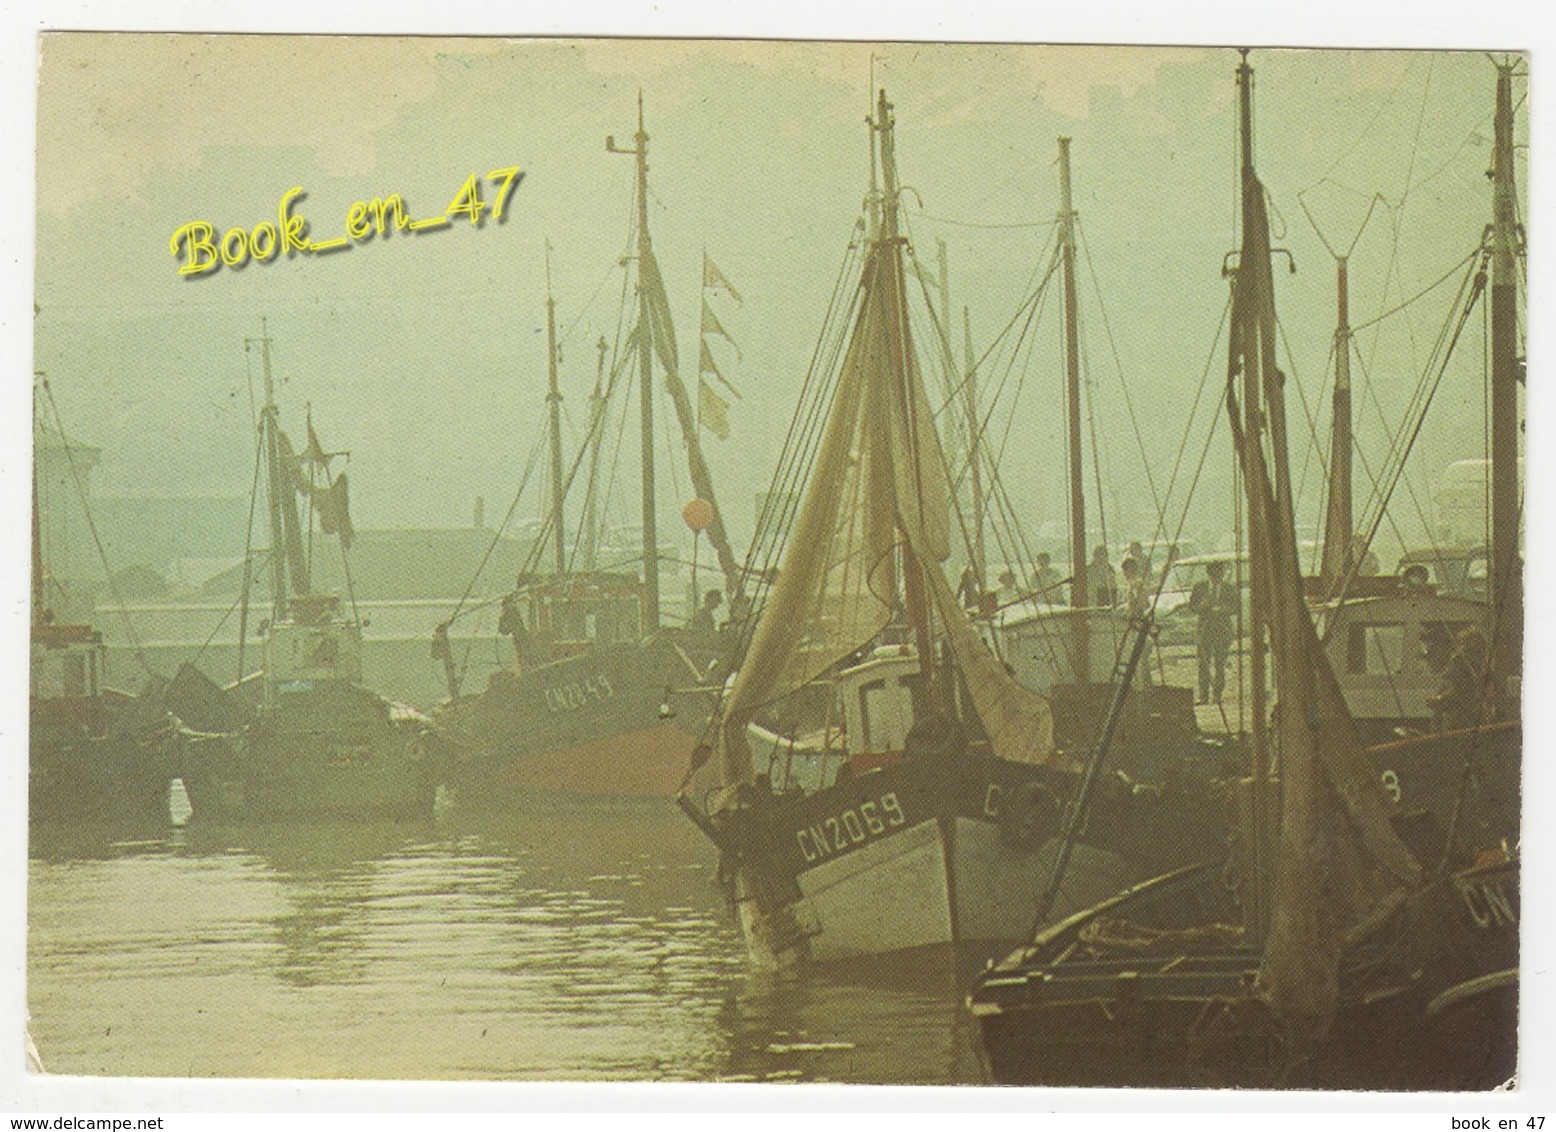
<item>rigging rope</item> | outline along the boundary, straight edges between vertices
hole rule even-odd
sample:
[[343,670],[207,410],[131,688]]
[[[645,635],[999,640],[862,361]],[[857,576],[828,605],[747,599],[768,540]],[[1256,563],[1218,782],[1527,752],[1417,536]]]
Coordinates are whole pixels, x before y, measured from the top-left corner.
[[1426,296],[1451,279],[1457,276],[1462,269],[1481,255],[1484,246],[1478,244],[1475,248],[1453,265],[1439,277],[1416,294],[1379,315],[1350,327],[1353,335],[1363,330],[1371,328],[1404,310]]
[[464,591],[444,624],[450,625],[462,615],[465,606],[508,525],[516,512],[545,441],[543,432],[532,449],[521,479],[520,485],[501,523],[496,530]]
[[1160,525],[1164,514],[1163,501],[1158,493],[1151,469],[1151,462],[1147,455],[1141,431],[1130,394],[1128,382],[1124,378],[1124,369],[1104,302],[1099,280],[1089,251],[1089,239],[1083,243],[1079,238],[1082,231],[1082,223],[1077,215],[1075,225],[1078,238],[1092,283],[1106,338],[1111,352],[1127,412],[1135,436],[1152,501]]
[[[255,421],[255,457],[245,541],[244,562],[239,599],[241,606],[239,632],[237,681],[241,682],[244,676],[244,655],[246,644],[248,615],[253,575],[253,533],[261,475],[264,434]],[[212,640],[216,636],[213,629]]]
[[72,479],[82,506],[87,526],[105,573],[106,583],[116,605],[134,654],[146,674],[150,676],[158,675],[151,667],[125,607],[125,602],[116,582],[94,520],[83,481],[74,459],[71,442],[64,430],[60,413],[47,378],[40,375],[39,381],[50,407]]
[[[1402,475],[1405,463],[1423,426],[1427,411],[1445,372],[1461,334],[1485,285],[1485,272],[1482,266],[1474,275],[1474,286],[1464,304],[1436,373],[1423,400],[1408,438],[1398,450],[1397,458],[1393,462],[1393,472],[1387,487],[1378,500],[1378,512],[1366,532],[1365,544],[1370,545],[1383,521],[1393,492]],[[1343,582],[1338,600],[1343,602],[1351,582],[1357,574],[1359,562],[1354,564]]]
[[995,230],[1037,229],[1054,227],[1059,223],[1058,219],[1043,221],[1013,222],[981,222],[960,220],[932,215],[920,209],[915,214],[920,218],[931,222],[972,229]]
[[[1470,307],[1462,305],[1467,302],[1472,305],[1483,282],[1484,267],[1472,265],[1473,270],[1466,274],[1430,352],[1426,365],[1406,407],[1404,421],[1417,417],[1417,431],[1425,412],[1425,407],[1436,387],[1435,382],[1428,386],[1434,361],[1441,353],[1456,311],[1462,310],[1460,330],[1463,317],[1467,317]],[[1386,432],[1389,427],[1366,363],[1362,363],[1364,385]],[[1405,457],[1400,452],[1404,434],[1396,433],[1385,457],[1385,471],[1397,460],[1401,467]],[[1464,297],[1477,277],[1481,278],[1469,300]],[[1445,367],[1448,357],[1443,357]],[[1459,334],[1455,331],[1454,342]]]

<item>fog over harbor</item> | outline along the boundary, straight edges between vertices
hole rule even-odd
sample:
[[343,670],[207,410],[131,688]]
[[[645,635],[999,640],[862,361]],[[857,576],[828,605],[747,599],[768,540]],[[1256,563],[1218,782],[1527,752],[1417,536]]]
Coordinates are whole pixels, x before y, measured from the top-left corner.
[[[606,152],[606,134],[629,146],[641,89],[650,139],[651,227],[680,337],[683,377],[694,367],[704,251],[741,294],[717,315],[740,353],[717,346],[720,369],[735,388],[729,441],[703,436],[735,545],[749,539],[755,494],[768,486],[869,177],[865,124],[872,75],[895,103],[910,237],[930,270],[945,239],[957,352],[965,304],[979,355],[1008,323],[1045,265],[1057,202],[1055,137],[1070,135],[1082,239],[1083,343],[1109,539],[1149,536],[1199,397],[1187,462],[1203,447],[1225,355],[1215,336],[1226,293],[1220,258],[1236,245],[1231,50],[795,43],[63,35],[41,41],[35,348],[71,436],[103,450],[91,487],[97,496],[247,498],[259,360],[243,348],[268,319],[285,425],[300,434],[306,404],[327,447],[349,450],[354,519],[360,527],[468,526],[479,497],[493,526],[507,510],[544,423],[546,241],[562,346],[561,388],[574,446],[582,438],[599,337],[619,345],[628,326],[618,320],[632,200],[632,162]],[[1257,160],[1272,197],[1276,239],[1299,269],[1278,279],[1289,368],[1318,437],[1326,430],[1335,305],[1332,248],[1350,251],[1352,324],[1367,323],[1451,273],[1447,284],[1358,336],[1358,461],[1377,475],[1431,354],[1465,258],[1477,247],[1486,214],[1493,67],[1478,52],[1259,51]],[[343,249],[181,278],[168,240],[181,225],[203,219],[220,232],[272,220],[290,188],[315,241],[342,235],[351,203],[399,192],[413,218],[438,215],[469,177],[516,164],[524,170],[501,219],[374,239]],[[1029,528],[1063,524],[1065,489],[1058,319],[1049,304],[990,414],[1007,490]],[[1484,455],[1478,327],[1451,363],[1381,538],[1385,545],[1428,540],[1435,480],[1449,462]],[[1231,533],[1230,448],[1218,435],[1184,531],[1211,542]],[[661,397],[660,503],[671,518],[692,494]],[[611,503],[619,523],[637,521],[636,435],[627,432]],[[1315,526],[1323,497],[1318,446],[1299,462],[1301,518]],[[536,482],[518,514],[533,520],[542,507]],[[1186,473],[1166,509],[1177,523]],[[1359,511],[1373,482],[1358,466]]]

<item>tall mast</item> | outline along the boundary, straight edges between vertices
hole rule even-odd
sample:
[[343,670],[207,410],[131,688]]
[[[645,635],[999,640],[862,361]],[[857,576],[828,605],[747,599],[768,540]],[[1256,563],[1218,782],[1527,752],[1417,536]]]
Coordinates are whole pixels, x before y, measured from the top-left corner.
[[1519,556],[1518,389],[1520,368],[1517,341],[1517,242],[1516,193],[1513,136],[1512,61],[1497,65],[1496,107],[1494,124],[1491,318],[1492,322],[1491,431],[1491,602],[1498,618],[1492,671],[1500,680],[1521,671],[1523,625],[1521,564]]
[[643,98],[641,90],[638,97],[638,125],[632,149],[621,149],[615,146],[613,137],[607,137],[606,146],[608,152],[634,155],[636,163],[638,293],[638,339],[641,429],[640,433],[642,501],[643,609],[641,623],[644,633],[654,633],[659,627],[659,571],[656,518],[653,419],[652,342],[651,304],[645,277],[645,264],[651,254],[647,207],[648,137],[644,124]]
[[598,356],[596,381],[590,396],[590,469],[584,504],[584,515],[581,534],[583,544],[581,558],[582,569],[591,572],[595,569],[598,539],[597,492],[597,478],[605,421],[604,373],[606,356],[609,346],[602,334],[596,345]]
[[[872,106],[866,116],[866,122],[871,127],[870,166],[869,192],[866,201],[868,229],[866,235],[867,239],[874,240],[879,236],[881,220],[877,154],[874,136],[879,127],[878,122],[871,116]],[[874,93],[874,54],[870,60],[870,92]]]
[[31,623],[35,626],[43,621],[45,594],[39,510],[39,496],[37,483],[40,439],[35,431],[35,450],[32,473],[32,612]]
[[271,373],[271,332],[265,319],[260,319],[260,368],[265,376],[265,406],[260,412],[260,428],[265,436],[265,468],[269,483],[269,500],[271,516],[271,589],[277,616],[286,617],[286,567],[289,563],[299,591],[308,592],[308,570],[302,560],[302,546],[297,529],[297,514],[291,505],[291,486],[282,467],[282,439],[280,435],[280,409],[275,408],[275,380]]
[[1072,568],[1071,605],[1077,611],[1072,619],[1074,675],[1077,684],[1090,682],[1088,624],[1084,612],[1089,600],[1087,580],[1088,560],[1084,504],[1077,310],[1077,294],[1074,266],[1074,215],[1072,204],[1069,152],[1071,138],[1058,138],[1060,178],[1060,241],[1064,290],[1064,327],[1067,392]]
[[562,400],[558,384],[556,331],[555,326],[555,302],[551,292],[550,269],[550,248],[548,243],[546,249],[547,291],[548,393],[551,477],[551,524],[555,547],[556,574],[560,576],[566,573],[564,542],[563,498],[564,492],[562,462],[560,409]]
[[[911,351],[903,306],[905,291],[898,222],[898,187],[895,160],[892,108],[882,88],[878,97],[875,127],[879,134],[880,162],[883,185],[880,226],[876,236],[877,262],[883,270],[876,273],[875,286],[890,286],[895,295],[895,323],[889,329],[891,349],[899,366],[894,376],[899,380],[898,396],[907,397]],[[904,603],[909,622],[913,626],[926,703],[938,704],[927,589],[918,555],[905,537],[902,544]]]
[[1351,536],[1353,532],[1352,493],[1352,419],[1350,361],[1351,333],[1348,321],[1348,290],[1347,257],[1337,255],[1337,327],[1334,338],[1335,384],[1333,393],[1329,498],[1326,519],[1321,573],[1331,594],[1348,573],[1352,564]]
[[651,323],[649,293],[643,282],[643,266],[651,252],[647,204],[647,154],[648,136],[644,127],[643,98],[640,90],[638,102],[638,128],[635,137],[638,201],[639,331],[639,375],[640,379],[643,572],[645,607],[642,620],[645,632],[657,631],[659,624],[659,570],[656,520]]
[[735,557],[717,500],[710,471],[702,450],[697,413],[678,374],[666,370],[666,388],[677,416],[686,448],[690,478],[698,497],[713,505],[713,517],[707,529],[708,539],[713,546],[729,593],[734,597],[743,593],[744,583],[740,566]]
[[[974,526],[970,564],[981,593],[986,581],[986,561],[984,553],[982,513],[981,480],[978,464],[976,398],[972,391],[971,373],[972,363],[970,332],[965,323],[967,315],[964,307],[964,332],[967,337],[967,369],[962,382],[963,409],[966,425],[966,453],[970,474],[971,508]],[[957,372],[951,339],[950,316],[951,311],[947,244],[943,238],[937,238],[938,287],[940,304],[938,318],[945,384],[948,396],[954,399],[957,389]]]
[[969,440],[969,453],[974,529],[974,573],[980,587],[985,584],[987,565],[985,540],[984,503],[981,479],[980,434],[975,362],[970,325],[970,311],[964,306],[964,320],[965,370],[964,387]]
[[[1250,639],[1251,727],[1249,816],[1250,831],[1247,841],[1251,874],[1243,895],[1246,930],[1261,940],[1268,920],[1269,880],[1265,850],[1269,819],[1269,751],[1265,643],[1267,608],[1270,600],[1267,572],[1255,569],[1250,580]],[[1261,264],[1240,255],[1234,279],[1235,296],[1229,356],[1231,366],[1241,363],[1244,444],[1256,448],[1262,445],[1263,424],[1262,393],[1263,350],[1259,326],[1267,296],[1258,284],[1268,276],[1268,262]],[[1262,191],[1253,164],[1252,125],[1253,69],[1247,64],[1245,51],[1236,73],[1239,109],[1241,226],[1244,249],[1250,247],[1250,233],[1258,225]],[[1251,489],[1248,493],[1248,529],[1252,532],[1264,531]],[[1229,388],[1236,373],[1229,373]]]

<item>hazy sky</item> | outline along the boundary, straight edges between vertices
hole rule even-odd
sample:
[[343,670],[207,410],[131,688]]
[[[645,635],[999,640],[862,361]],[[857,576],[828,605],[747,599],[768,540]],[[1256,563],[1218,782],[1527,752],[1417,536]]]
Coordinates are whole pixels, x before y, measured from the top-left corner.
[[[1072,136],[1075,201],[1083,225],[1082,320],[1111,539],[1151,533],[1145,462],[1165,490],[1209,361],[1212,393],[1226,363],[1214,336],[1227,296],[1221,257],[1235,246],[1234,51],[1217,49],[56,34],[41,39],[37,170],[36,367],[47,371],[70,432],[104,449],[94,488],[103,495],[246,494],[252,469],[251,380],[258,389],[258,357],[242,348],[268,318],[285,425],[299,434],[306,403],[328,448],[348,448],[357,525],[466,525],[479,495],[490,523],[507,509],[544,419],[545,240],[563,340],[562,388],[577,438],[600,334],[615,340],[633,188],[632,160],[605,152],[605,135],[629,145],[641,88],[650,132],[651,228],[676,318],[687,385],[696,356],[701,254],[706,248],[745,300],[713,299],[741,355],[714,342],[721,366],[745,397],[734,404],[732,439],[703,438],[737,544],[749,537],[753,494],[768,485],[867,182],[870,68],[895,105],[906,215],[919,256],[933,264],[937,236],[948,242],[953,307],[968,305],[980,355],[1031,289],[1057,208],[1056,136]],[[1487,222],[1494,67],[1482,53],[1256,51],[1256,159],[1298,273],[1276,278],[1293,377],[1326,429],[1335,268],[1301,204],[1341,249],[1381,193],[1351,259],[1351,321],[1364,323],[1438,279],[1474,249]],[[451,227],[192,278],[179,277],[168,239],[186,221],[252,228],[296,185],[315,240],[341,235],[351,202],[398,191],[416,217],[440,213],[468,175],[517,164],[526,171],[501,224]],[[1008,370],[993,430],[1009,438],[1002,465],[1013,500],[1031,527],[1063,518],[1062,388],[1055,292],[1025,364]],[[1404,412],[1448,309],[1452,284],[1360,336],[1358,510]],[[1421,439],[1412,479],[1423,508],[1442,465],[1482,454],[1480,319],[1474,320]],[[1230,446],[1223,428],[1198,491],[1190,532],[1228,530]],[[690,491],[683,459],[667,450],[659,463],[667,526]],[[624,441],[615,498],[622,521],[636,517],[635,430]],[[1302,445],[1303,512],[1317,516],[1319,467]],[[1407,541],[1424,535],[1414,505],[1399,496],[1394,513]],[[1205,443],[1207,399],[1189,436],[1191,459]],[[662,448],[671,407],[659,400]]]

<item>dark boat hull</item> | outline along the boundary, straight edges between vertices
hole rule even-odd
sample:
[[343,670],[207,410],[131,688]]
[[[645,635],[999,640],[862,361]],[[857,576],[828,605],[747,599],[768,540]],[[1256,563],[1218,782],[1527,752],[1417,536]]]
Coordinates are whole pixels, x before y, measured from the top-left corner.
[[1514,721],[1474,729],[1421,735],[1369,748],[1386,790],[1403,811],[1426,810],[1446,832],[1457,816],[1456,840],[1472,849],[1510,849],[1520,840],[1522,743],[1522,723]]
[[332,820],[407,819],[430,816],[443,774],[440,746],[425,719],[356,687],[293,693],[261,711],[254,723],[234,735],[185,736],[178,764],[196,820],[261,821],[276,819]]
[[1446,877],[1418,893],[1386,926],[1348,951],[1341,972],[1341,1001],[1332,1023],[1316,1043],[1299,1050],[1262,998],[1250,992],[1261,961],[1256,948],[1203,935],[1197,949],[1187,936],[1163,937],[1126,954],[1087,955],[1083,931],[1107,918],[1126,919],[1143,941],[1152,928],[1177,931],[1236,913],[1218,871],[1208,866],[1153,881],[1053,930],[985,975],[969,997],[993,1079],[1002,1084],[1109,1087],[1223,1087],[1399,1090],[1467,1090],[1495,1088],[1512,1076],[1516,1066],[1518,873],[1516,864],[1502,863]]
[[586,652],[518,673],[498,673],[484,693],[454,701],[438,711],[438,720],[450,733],[453,750],[450,783],[456,804],[469,809],[502,809],[513,805],[527,793],[541,791],[584,794],[673,797],[686,778],[695,745],[705,730],[713,700],[707,693],[687,690],[698,678],[695,658],[669,637],[644,642],[596,645]]
[[169,782],[174,775],[172,759],[160,738],[142,738],[110,732],[100,736],[68,723],[40,723],[35,718],[29,740],[29,823],[152,822],[167,824]]

